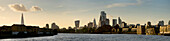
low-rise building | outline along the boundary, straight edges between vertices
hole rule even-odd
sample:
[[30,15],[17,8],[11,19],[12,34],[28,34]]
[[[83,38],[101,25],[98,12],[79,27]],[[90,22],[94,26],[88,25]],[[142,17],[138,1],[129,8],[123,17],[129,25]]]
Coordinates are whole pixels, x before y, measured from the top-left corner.
[[170,34],[170,25],[166,25],[164,26],[160,26],[160,34]]

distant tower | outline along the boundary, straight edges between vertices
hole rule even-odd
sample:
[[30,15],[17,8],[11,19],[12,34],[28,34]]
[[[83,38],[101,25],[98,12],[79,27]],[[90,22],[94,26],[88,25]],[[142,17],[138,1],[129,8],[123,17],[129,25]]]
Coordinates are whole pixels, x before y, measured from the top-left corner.
[[77,32],[77,28],[79,28],[80,20],[76,20],[75,23],[75,32]]
[[24,25],[24,19],[23,14],[22,12],[21,20],[21,24]]
[[76,20],[75,23],[75,27],[79,27],[80,21],[81,20]]
[[120,28],[122,24],[122,19],[121,21],[120,17],[118,17],[118,21]]
[[94,17],[93,23],[93,27],[96,28],[97,27],[95,18]]
[[117,19],[113,19],[113,23],[112,26],[116,26],[117,22]]
[[118,17],[118,23],[121,24],[122,22],[123,21],[119,18],[121,17]]
[[106,24],[106,15],[105,11],[101,11],[101,13],[99,21],[99,27],[100,27]]

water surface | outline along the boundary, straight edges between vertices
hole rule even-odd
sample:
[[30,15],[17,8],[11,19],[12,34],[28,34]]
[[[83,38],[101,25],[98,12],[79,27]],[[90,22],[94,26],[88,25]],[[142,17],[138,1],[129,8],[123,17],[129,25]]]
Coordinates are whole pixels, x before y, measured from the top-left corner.
[[27,38],[23,38],[9,39],[1,39],[0,41],[170,41],[170,36],[166,36],[152,35],[143,35],[129,34],[76,34],[62,33],[57,34],[59,35],[51,36],[37,37]]

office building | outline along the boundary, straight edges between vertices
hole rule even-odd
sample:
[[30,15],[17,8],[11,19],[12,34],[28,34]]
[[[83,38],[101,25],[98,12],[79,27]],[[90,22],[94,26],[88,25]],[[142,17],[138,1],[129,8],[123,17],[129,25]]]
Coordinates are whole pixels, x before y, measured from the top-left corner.
[[121,17],[118,17],[118,23],[121,29],[122,21],[120,18]]
[[109,19],[106,19],[105,23],[106,25],[110,25]]
[[96,28],[97,27],[95,18],[94,17],[93,23],[93,27]]
[[113,19],[113,23],[112,26],[116,26],[117,22],[117,19]]
[[102,25],[106,25],[106,18],[107,20],[105,11],[101,11],[101,13],[99,21],[99,27],[104,26]]

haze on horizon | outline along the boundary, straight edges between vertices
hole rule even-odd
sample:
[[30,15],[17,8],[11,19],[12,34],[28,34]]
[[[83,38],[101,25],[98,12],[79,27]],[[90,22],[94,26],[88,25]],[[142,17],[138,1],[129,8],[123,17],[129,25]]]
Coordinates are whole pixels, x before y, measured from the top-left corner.
[[151,23],[155,25],[156,23],[157,25],[158,21],[164,20],[165,24],[166,25],[170,19],[170,0],[0,0],[0,25],[5,25],[20,24],[20,21],[21,13],[24,13],[25,24],[28,25],[34,25],[42,27],[44,27],[47,23],[51,25],[54,21],[60,28],[64,27],[66,28],[70,26],[73,27],[74,27],[74,21],[78,19],[80,20],[80,26],[88,25],[87,24],[88,22],[92,22],[95,17],[97,24],[98,24],[100,12],[103,11],[105,11],[107,15],[107,19],[108,17],[110,21],[110,24],[112,24],[112,19],[116,19],[119,17],[124,21],[128,23],[129,24],[136,24],[138,23],[142,25],[146,23],[147,21],[151,21]]

